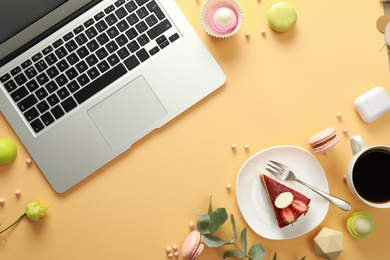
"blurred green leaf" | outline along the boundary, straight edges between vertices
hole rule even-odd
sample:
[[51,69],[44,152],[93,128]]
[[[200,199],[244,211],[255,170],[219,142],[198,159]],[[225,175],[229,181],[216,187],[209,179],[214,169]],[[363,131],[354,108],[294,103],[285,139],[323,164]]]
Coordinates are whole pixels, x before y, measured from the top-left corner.
[[277,254],[275,251],[273,258],[273,260],[276,260]]
[[207,234],[209,233],[209,229],[210,217],[209,215],[202,215],[197,222],[197,230],[202,234]]
[[235,220],[233,214],[231,214],[231,221],[233,233],[233,236],[231,242],[234,243],[235,243],[237,239],[236,226]]
[[263,259],[265,255],[265,251],[262,245],[260,244],[256,244],[252,246],[249,251],[248,254],[252,259],[257,260],[261,260]]
[[305,260],[306,258],[306,257],[305,255],[302,259],[301,257],[301,260]]
[[240,238],[240,242],[243,248],[244,253],[246,254],[247,252],[247,230],[248,229],[244,228],[241,233]]
[[233,244],[229,241],[226,241],[218,237],[214,236],[210,234],[207,234],[203,235],[203,242],[209,247],[219,247],[224,245]]
[[246,257],[246,254],[243,252],[239,250],[229,250],[224,253],[223,258],[224,259],[232,257],[236,257],[241,258]]
[[212,198],[210,195],[210,199],[208,213],[210,216],[212,212],[213,212],[212,207]]
[[210,214],[210,218],[209,229],[210,233],[213,234],[225,223],[228,218],[228,216],[225,208],[218,208],[218,209]]

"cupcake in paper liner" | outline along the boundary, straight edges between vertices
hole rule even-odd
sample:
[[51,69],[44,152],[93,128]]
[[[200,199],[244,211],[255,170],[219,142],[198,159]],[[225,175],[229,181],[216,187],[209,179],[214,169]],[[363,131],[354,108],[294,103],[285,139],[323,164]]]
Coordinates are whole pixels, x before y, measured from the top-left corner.
[[206,32],[210,35],[214,37],[221,38],[226,38],[232,36],[238,32],[243,22],[244,17],[242,8],[240,4],[235,0],[207,0],[203,5],[201,12],[201,19],[202,25]]

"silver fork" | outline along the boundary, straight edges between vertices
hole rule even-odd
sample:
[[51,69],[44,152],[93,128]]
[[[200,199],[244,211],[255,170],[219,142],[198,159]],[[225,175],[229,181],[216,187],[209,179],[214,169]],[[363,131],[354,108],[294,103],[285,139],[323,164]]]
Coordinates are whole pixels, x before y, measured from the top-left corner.
[[304,185],[323,197],[341,209],[345,211],[349,211],[351,209],[351,205],[346,201],[329,194],[314,187],[302,181],[295,176],[295,175],[288,167],[281,163],[274,161],[270,160],[271,164],[267,164],[268,166],[272,168],[273,169],[267,168],[265,169],[267,170],[275,176],[280,179],[290,181],[296,181]]

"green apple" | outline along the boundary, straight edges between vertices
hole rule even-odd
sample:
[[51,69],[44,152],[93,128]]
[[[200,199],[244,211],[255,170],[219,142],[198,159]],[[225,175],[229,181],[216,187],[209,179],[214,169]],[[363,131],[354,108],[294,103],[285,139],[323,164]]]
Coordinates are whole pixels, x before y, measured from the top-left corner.
[[0,139],[0,165],[6,165],[12,163],[15,159],[17,155],[17,148],[14,142],[2,139]]

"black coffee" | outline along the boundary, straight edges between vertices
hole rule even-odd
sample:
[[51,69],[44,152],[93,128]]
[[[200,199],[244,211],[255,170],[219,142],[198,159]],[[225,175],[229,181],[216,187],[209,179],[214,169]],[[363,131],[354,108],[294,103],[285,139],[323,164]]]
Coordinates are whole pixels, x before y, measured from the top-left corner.
[[355,188],[358,194],[363,198],[369,201],[376,203],[384,203],[390,201],[390,152],[385,151],[377,149],[373,149],[366,152],[362,154],[355,164],[353,169],[353,173],[352,177]]

